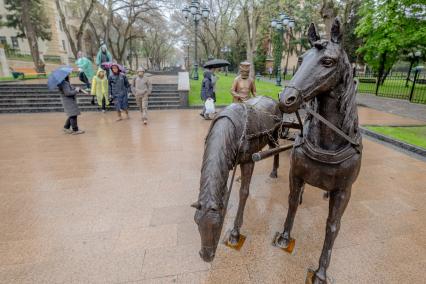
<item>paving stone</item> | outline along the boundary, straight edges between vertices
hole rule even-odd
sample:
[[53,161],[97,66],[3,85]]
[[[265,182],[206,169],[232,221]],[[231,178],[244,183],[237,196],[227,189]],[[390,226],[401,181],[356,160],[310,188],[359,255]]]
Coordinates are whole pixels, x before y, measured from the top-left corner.
[[[298,209],[292,234],[296,241],[295,253],[289,255],[270,245],[275,232],[282,230],[287,210],[289,153],[282,153],[278,179],[269,178],[272,161],[266,160],[256,164],[241,232],[248,237],[240,251],[231,250],[220,243],[215,260],[209,264],[202,261],[198,255],[200,239],[197,227],[193,220],[194,208],[188,206],[197,199],[204,141],[210,122],[200,119],[197,110],[176,111],[150,111],[150,124],[143,127],[136,112],[130,112],[131,120],[115,123],[115,113],[84,113],[79,118],[80,126],[87,131],[84,135],[72,136],[62,133],[61,128],[66,116],[61,113],[13,115],[0,115],[0,244],[0,283],[304,283],[307,268],[316,268],[324,239],[328,205],[319,189],[306,185],[303,203]],[[426,163],[364,138],[363,162],[359,178],[353,187],[352,198],[343,217],[340,233],[336,240],[328,275],[337,283],[424,283],[423,273],[426,262],[426,191]],[[408,124],[410,119],[360,107],[360,121],[364,124],[372,124],[381,119],[388,124]],[[223,232],[232,227],[238,204],[239,183],[235,183]]]

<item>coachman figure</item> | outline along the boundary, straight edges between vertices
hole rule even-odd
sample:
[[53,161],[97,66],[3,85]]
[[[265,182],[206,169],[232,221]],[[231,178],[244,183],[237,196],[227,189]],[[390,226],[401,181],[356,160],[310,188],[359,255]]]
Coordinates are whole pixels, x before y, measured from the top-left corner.
[[249,77],[250,71],[250,62],[241,62],[240,65],[240,75],[236,77],[234,81],[231,89],[231,93],[233,97],[233,102],[236,103],[244,102],[251,98],[256,96],[256,90],[255,81]]

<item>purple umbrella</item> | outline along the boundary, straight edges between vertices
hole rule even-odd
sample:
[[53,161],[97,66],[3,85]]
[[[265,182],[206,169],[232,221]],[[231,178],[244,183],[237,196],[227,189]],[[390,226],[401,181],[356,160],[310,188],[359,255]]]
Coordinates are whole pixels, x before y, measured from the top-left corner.
[[116,63],[110,62],[105,62],[101,64],[101,66],[107,69],[111,69],[111,66],[115,64],[116,65],[117,65],[120,71],[120,72],[124,73],[128,73],[127,72],[126,68]]

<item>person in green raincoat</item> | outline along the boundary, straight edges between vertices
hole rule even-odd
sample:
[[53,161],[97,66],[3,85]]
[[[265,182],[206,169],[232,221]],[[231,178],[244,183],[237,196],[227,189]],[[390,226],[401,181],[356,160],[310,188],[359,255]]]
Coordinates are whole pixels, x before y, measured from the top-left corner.
[[99,68],[96,75],[93,79],[92,81],[92,85],[91,94],[97,98],[98,105],[102,108],[102,112],[105,113],[106,108],[110,103],[108,98],[109,94],[108,85],[108,80],[105,74],[105,70],[101,68]]
[[97,54],[96,61],[96,65],[100,68],[104,69],[106,72],[107,78],[108,78],[110,74],[109,69],[101,65],[104,63],[110,62],[111,63],[113,59],[110,53],[107,49],[107,46],[103,43],[100,48]]
[[81,51],[79,51],[77,55],[76,65],[77,65],[80,71],[79,76],[80,81],[82,81],[86,86],[86,90],[90,90],[91,86],[90,82],[91,82],[94,76],[94,71],[92,66],[92,62],[87,58],[85,57]]

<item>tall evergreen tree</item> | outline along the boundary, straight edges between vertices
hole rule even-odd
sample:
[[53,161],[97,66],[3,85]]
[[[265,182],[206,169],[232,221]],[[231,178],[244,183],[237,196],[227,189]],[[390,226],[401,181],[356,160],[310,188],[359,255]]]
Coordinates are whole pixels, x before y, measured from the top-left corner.
[[44,12],[42,0],[5,0],[5,6],[9,13],[6,17],[5,26],[12,27],[18,29],[19,32],[17,36],[23,38],[25,37],[28,41],[35,68],[39,72],[44,72],[45,65],[40,56],[38,43],[38,39],[45,40],[51,40],[51,35],[49,22]]

